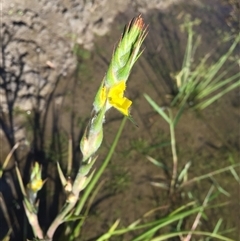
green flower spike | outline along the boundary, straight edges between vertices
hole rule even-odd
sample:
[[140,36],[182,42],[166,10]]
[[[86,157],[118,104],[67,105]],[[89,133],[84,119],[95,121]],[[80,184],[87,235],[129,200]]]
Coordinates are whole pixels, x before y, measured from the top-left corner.
[[125,29],[123,33],[122,37],[113,55],[109,68],[105,77],[105,84],[107,87],[111,87],[120,81],[124,80],[126,82],[130,74],[130,72],[134,64],[140,55],[139,51],[142,43],[146,36],[146,28],[143,21],[142,17],[138,15],[138,17],[132,20]]
[[35,162],[32,168],[29,184],[28,182],[27,187],[28,200],[32,203],[30,204],[34,204],[36,200],[38,191],[40,191],[41,190],[43,186],[46,181],[46,179],[44,180],[42,180],[42,168],[39,164],[38,162]]
[[[139,53],[140,48],[143,41],[146,36],[146,29],[142,17],[140,16],[131,21],[127,26],[115,50],[109,67],[105,76],[102,81],[94,100],[92,116],[80,142],[80,149],[82,154],[82,158],[77,175],[73,183],[71,192],[68,195],[65,205],[59,214],[52,223],[47,232],[47,237],[51,239],[59,225],[72,217],[74,218],[73,214],[79,215],[83,205],[87,201],[83,199],[77,204],[80,192],[90,183],[89,189],[86,192],[87,196],[92,188],[91,182],[93,175],[96,182],[98,177],[94,176],[94,171],[91,170],[97,158],[95,154],[101,145],[103,138],[103,124],[105,120],[105,115],[107,110],[113,107],[132,120],[129,110],[132,103],[133,102],[124,96],[124,92],[126,88],[126,83],[133,65],[141,54],[141,52]],[[104,166],[109,161],[106,159],[97,175],[105,168]],[[79,230],[80,225],[76,230]]]
[[93,103],[95,112],[99,112],[106,102],[107,107],[106,111],[113,106],[115,108],[125,115],[129,117],[129,108],[132,102],[122,95],[126,88],[126,83],[131,71],[133,65],[140,56],[142,52],[139,53],[140,48],[147,34],[145,25],[141,16],[139,16],[134,19],[127,25],[123,34],[113,55],[107,72],[103,80],[101,85],[95,98],[94,105]]
[[96,152],[100,146],[102,142],[103,138],[103,124],[104,120],[105,108],[104,108],[92,118],[89,124],[89,126],[85,131],[84,135],[80,143],[80,147],[83,157],[83,162],[84,162]]
[[30,181],[27,186],[32,192],[37,193],[42,187],[45,181],[42,180],[41,175],[42,169],[38,162],[35,162],[33,167],[32,170],[31,174]]

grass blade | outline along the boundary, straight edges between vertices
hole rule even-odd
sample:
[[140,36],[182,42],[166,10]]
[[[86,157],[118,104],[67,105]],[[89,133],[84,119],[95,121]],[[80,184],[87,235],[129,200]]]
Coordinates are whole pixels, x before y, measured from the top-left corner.
[[234,83],[225,89],[223,90],[219,93],[213,96],[212,98],[208,99],[207,100],[200,103],[195,106],[194,109],[198,109],[202,110],[217,100],[230,91],[240,86],[240,81],[238,81]]
[[146,94],[144,94],[145,99],[148,101],[148,102],[158,114],[162,116],[163,120],[164,118],[166,122],[170,123],[170,119],[167,115],[162,109],[162,108],[157,105],[151,98],[152,97],[150,97]]
[[[229,84],[231,82],[236,79],[240,77],[240,73],[238,73],[230,77],[225,80],[223,80],[215,84],[212,83],[211,86],[210,86],[203,91],[200,92],[198,96],[196,96],[196,99],[200,99],[206,97],[206,96],[211,94],[212,93],[225,85]],[[239,83],[240,85],[240,82]]]
[[211,82],[214,77],[218,72],[227,60],[234,50],[240,40],[240,34],[239,34],[234,42],[229,49],[227,53],[220,58],[218,62],[211,66],[208,72],[208,76],[205,81],[204,81],[202,85],[202,89],[206,88],[209,83]]

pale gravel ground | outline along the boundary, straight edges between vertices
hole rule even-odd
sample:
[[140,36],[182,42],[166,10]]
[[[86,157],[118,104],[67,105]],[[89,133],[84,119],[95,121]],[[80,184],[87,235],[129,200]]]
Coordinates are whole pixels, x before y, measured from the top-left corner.
[[[19,114],[10,121],[8,113],[19,109],[30,114],[32,109],[43,110],[46,108],[46,99],[56,86],[58,80],[67,80],[75,70],[77,62],[73,50],[73,46],[77,43],[90,50],[94,44],[94,38],[96,35],[101,36],[105,35],[110,29],[114,20],[119,13],[123,13],[127,16],[126,23],[132,18],[140,13],[144,14],[153,9],[165,10],[173,4],[179,3],[183,0],[126,0],[122,1],[118,0],[51,0],[40,0],[36,1],[28,0],[3,0],[1,5],[2,9],[2,19],[0,33],[2,51],[0,53],[0,120],[4,122],[4,132],[11,132],[11,128],[16,127],[14,134],[17,139],[21,139],[24,135],[24,128],[20,128],[19,124],[22,118]],[[198,0],[194,0],[193,3],[198,3]],[[12,121],[10,125],[7,124]]]
[[[132,8],[132,12],[140,13],[144,13],[151,9],[163,9],[174,3],[182,1],[180,0],[155,0],[151,1],[145,0],[137,0],[133,1],[129,0],[122,1],[116,0],[97,0],[93,1],[85,0],[56,0],[52,1],[44,0],[35,1],[29,0],[18,0],[6,1],[2,1],[3,13],[3,18],[1,32],[3,51],[0,56],[2,69],[1,76],[0,91],[1,111],[8,112],[9,107],[6,102],[13,102],[13,106],[25,110],[30,110],[37,105],[40,109],[44,108],[44,98],[53,88],[57,78],[62,75],[65,76],[72,73],[76,64],[76,60],[72,52],[74,43],[80,44],[89,50],[93,47],[95,35],[105,35],[109,30],[114,19],[118,13],[125,12]],[[36,96],[38,96],[38,102],[36,102]]]

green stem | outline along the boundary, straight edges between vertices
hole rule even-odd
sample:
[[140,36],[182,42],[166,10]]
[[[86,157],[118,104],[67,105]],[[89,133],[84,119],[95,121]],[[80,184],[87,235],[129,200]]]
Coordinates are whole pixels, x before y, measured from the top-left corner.
[[[114,152],[118,142],[121,135],[127,119],[128,118],[124,117],[116,135],[112,145],[110,149],[106,158],[102,164],[100,168],[97,172],[93,177],[91,181],[85,190],[83,195],[81,198],[79,203],[77,204],[76,209],[74,213],[74,215],[79,215],[90,194],[101,176],[103,172],[106,168]],[[79,222],[77,226],[75,228],[73,232],[73,234],[70,238],[70,240],[73,240],[74,238],[79,236],[80,228],[83,222]]]
[[169,114],[170,120],[169,124],[170,128],[171,144],[172,153],[173,161],[173,166],[172,177],[170,189],[170,194],[172,194],[174,190],[174,188],[176,181],[177,176],[178,160],[176,148],[175,130],[174,129],[174,122],[171,110],[169,108]]
[[77,200],[75,202],[67,203],[66,201],[66,203],[61,212],[60,212],[52,223],[47,232],[47,237],[50,239],[48,240],[52,240],[54,234],[59,225],[63,223],[64,221],[64,219],[68,213],[72,210],[75,205]]
[[192,178],[192,179],[185,182],[181,185],[181,189],[182,188],[191,184],[197,181],[199,182],[199,181],[209,177],[213,177],[213,176],[221,173],[227,171],[231,170],[233,168],[240,167],[240,163],[236,164],[222,168],[218,170],[205,174],[201,176]]

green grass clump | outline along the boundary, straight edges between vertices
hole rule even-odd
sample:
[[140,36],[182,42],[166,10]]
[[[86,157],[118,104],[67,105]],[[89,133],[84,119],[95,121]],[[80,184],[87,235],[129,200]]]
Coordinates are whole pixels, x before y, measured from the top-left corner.
[[194,38],[195,32],[194,34],[193,28],[194,22],[189,22],[188,17],[184,25],[188,33],[188,40],[184,58],[182,68],[178,74],[174,76],[176,89],[176,94],[171,103],[171,106],[182,106],[186,104],[195,109],[203,110],[204,109],[227,93],[232,90],[240,86],[240,72],[238,71],[231,75],[231,70],[239,65],[239,59],[233,56],[232,56],[234,51],[240,42],[240,34],[234,37],[232,45],[227,52],[218,59],[215,63],[209,64],[208,61],[210,54],[206,54],[204,58],[197,64],[194,60],[194,55],[200,42],[200,38]]

